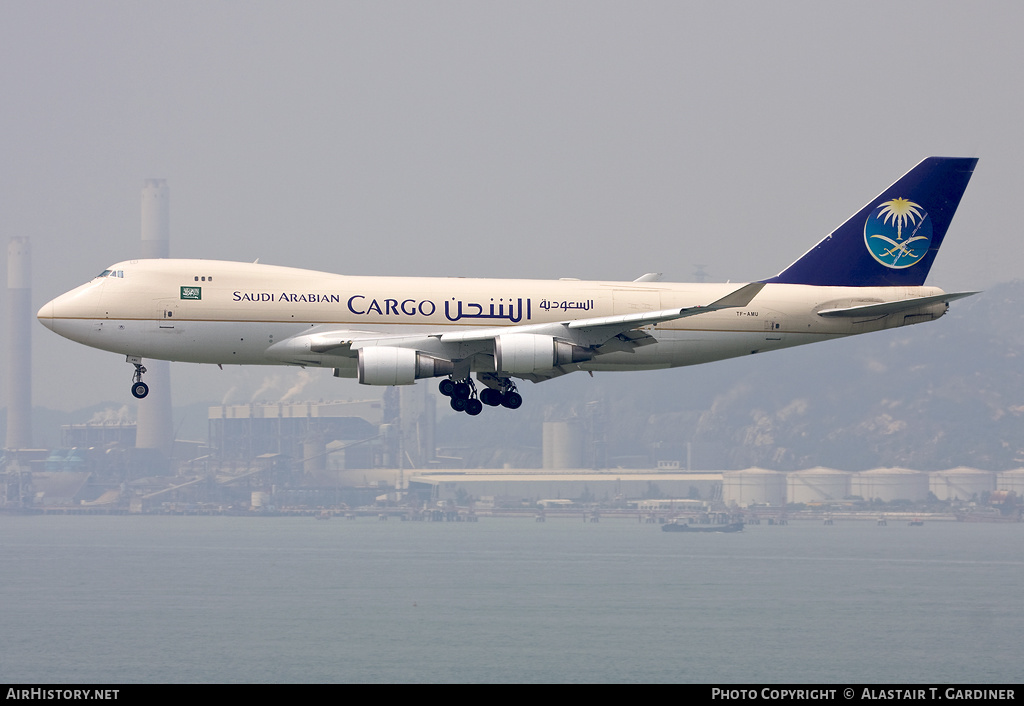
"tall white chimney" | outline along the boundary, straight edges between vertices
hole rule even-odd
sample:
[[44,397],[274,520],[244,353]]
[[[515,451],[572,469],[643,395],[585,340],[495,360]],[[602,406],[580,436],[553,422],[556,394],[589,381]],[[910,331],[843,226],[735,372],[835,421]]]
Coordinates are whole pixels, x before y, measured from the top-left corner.
[[[170,455],[174,439],[172,415],[170,381],[170,362],[147,359],[143,362],[147,370],[144,379],[149,386],[149,394],[138,403],[136,448],[158,449]],[[141,198],[141,234],[142,244],[140,257],[144,259],[169,258],[169,189],[165,179],[148,179],[144,181]]]
[[31,405],[31,254],[29,238],[16,236],[9,241],[8,253],[7,290],[6,294],[8,323],[7,340],[7,430],[5,448],[12,450],[32,448]]

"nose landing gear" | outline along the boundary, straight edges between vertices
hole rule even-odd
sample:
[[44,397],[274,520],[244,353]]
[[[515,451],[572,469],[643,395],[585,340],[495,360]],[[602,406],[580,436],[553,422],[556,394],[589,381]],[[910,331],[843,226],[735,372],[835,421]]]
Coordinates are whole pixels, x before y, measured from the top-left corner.
[[143,399],[148,395],[149,391],[148,385],[142,381],[142,376],[147,370],[142,364],[142,357],[132,356],[127,356],[126,361],[134,365],[135,369],[131,391],[132,395],[138,399]]

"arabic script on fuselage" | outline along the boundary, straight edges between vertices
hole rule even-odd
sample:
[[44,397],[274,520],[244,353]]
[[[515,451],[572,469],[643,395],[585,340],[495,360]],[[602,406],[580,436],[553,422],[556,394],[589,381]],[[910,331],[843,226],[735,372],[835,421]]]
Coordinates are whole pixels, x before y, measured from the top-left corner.
[[[486,304],[453,298],[445,300],[441,307],[430,299],[376,297],[360,294],[350,296],[313,292],[253,292],[233,291],[232,301],[242,303],[289,303],[344,304],[350,313],[360,316],[383,316],[430,317],[442,309],[446,319],[453,322],[464,320],[505,320],[516,323],[533,318],[531,298],[492,297]],[[546,299],[541,308],[547,310],[589,309],[594,303],[554,302],[548,303]]]

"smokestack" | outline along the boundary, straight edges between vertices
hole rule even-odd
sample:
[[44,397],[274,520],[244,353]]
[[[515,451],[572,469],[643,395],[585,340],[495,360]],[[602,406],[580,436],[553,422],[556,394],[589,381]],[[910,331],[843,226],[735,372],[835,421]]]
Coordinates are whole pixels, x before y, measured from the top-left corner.
[[31,406],[31,252],[29,239],[24,237],[11,238],[8,249],[7,300],[8,329],[7,334],[7,430],[5,448],[12,450],[32,448]]
[[142,247],[140,255],[142,259],[160,259],[169,257],[169,189],[165,179],[146,179],[143,184],[141,203],[141,231]]
[[[151,392],[138,403],[136,447],[156,449],[170,455],[174,439],[171,405],[170,374],[170,362],[147,359],[143,362],[147,370],[145,378]],[[169,189],[165,179],[148,179],[144,181],[141,198],[141,259],[159,259],[169,257]]]
[[430,393],[431,384],[418,384],[396,388],[400,397],[400,425],[405,455],[403,462],[398,464],[400,468],[411,462],[415,468],[426,468],[436,460],[436,397]]

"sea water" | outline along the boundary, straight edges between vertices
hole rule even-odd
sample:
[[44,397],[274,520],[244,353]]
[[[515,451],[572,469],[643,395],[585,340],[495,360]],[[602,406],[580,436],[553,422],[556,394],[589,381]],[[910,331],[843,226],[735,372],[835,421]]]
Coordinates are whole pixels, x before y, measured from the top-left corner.
[[1024,526],[928,522],[924,527],[851,521],[826,526],[811,522],[750,526],[739,534],[678,534],[633,520],[509,519],[484,517],[475,523],[248,517],[81,516],[0,516],[0,683],[263,682],[664,682],[709,683],[1022,682],[1024,676],[1018,641],[1024,632]]

